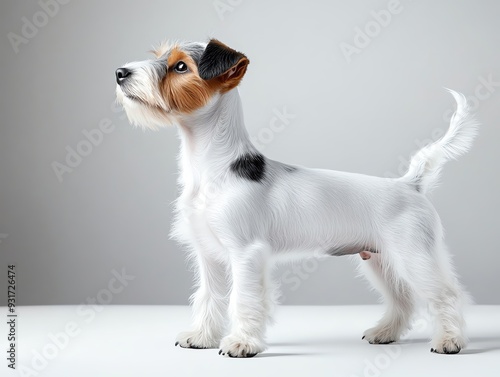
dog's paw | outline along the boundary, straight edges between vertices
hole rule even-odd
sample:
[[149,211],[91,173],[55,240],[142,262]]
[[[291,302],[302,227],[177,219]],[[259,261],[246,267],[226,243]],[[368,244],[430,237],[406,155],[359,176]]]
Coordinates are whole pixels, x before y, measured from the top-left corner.
[[219,339],[214,339],[202,331],[189,331],[187,332],[183,332],[178,335],[176,339],[175,346],[179,346],[183,348],[203,349],[212,348],[218,348]]
[[466,344],[465,340],[461,337],[450,337],[446,338],[443,338],[437,342],[433,342],[434,346],[431,348],[431,352],[435,353],[444,354],[455,354],[460,353],[461,349],[465,348]]
[[376,326],[365,331],[362,338],[366,340],[371,344],[389,344],[398,340],[399,339],[399,335],[395,333],[395,331],[389,327],[382,327]]
[[259,353],[264,351],[265,347],[264,342],[258,339],[240,336],[230,335],[222,339],[220,346],[219,355],[232,357],[235,358],[245,358],[253,357]]

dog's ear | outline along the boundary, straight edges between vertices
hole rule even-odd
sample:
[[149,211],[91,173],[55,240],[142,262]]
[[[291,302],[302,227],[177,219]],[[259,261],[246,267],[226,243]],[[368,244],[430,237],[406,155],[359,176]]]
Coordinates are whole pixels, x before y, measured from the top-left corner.
[[203,54],[200,59],[198,67],[199,76],[204,80],[208,80],[217,79],[223,91],[227,91],[237,86],[245,74],[249,61],[247,57],[242,53],[228,47],[216,39],[212,39],[208,44]]

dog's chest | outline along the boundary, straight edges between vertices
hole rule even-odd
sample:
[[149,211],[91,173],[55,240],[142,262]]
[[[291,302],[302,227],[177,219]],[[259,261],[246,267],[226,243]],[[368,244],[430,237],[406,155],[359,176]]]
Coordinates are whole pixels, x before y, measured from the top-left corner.
[[205,239],[214,235],[213,228],[213,224],[220,214],[220,210],[223,200],[221,192],[213,188],[207,188],[206,186],[202,189],[188,191],[184,190],[182,194],[178,199],[176,203],[176,207],[178,215],[174,223],[175,234],[177,239],[184,243],[189,243],[194,239]]

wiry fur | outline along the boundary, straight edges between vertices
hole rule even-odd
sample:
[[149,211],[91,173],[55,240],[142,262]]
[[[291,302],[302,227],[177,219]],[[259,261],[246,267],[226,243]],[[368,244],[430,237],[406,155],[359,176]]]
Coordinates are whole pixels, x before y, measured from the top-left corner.
[[455,99],[457,105],[457,109],[451,119],[449,128],[445,135],[436,142],[424,147],[412,158],[408,172],[400,179],[416,186],[421,192],[425,193],[433,189],[439,183],[439,175],[445,162],[451,159],[455,159],[468,151],[477,133],[478,123],[469,111],[469,106],[464,95],[448,89]]
[[[458,106],[445,136],[416,154],[406,175],[398,180],[350,173],[290,166],[262,157],[252,144],[245,128],[240,99],[236,86],[243,77],[248,61],[244,55],[211,40],[211,56],[193,57],[193,61],[220,66],[204,68],[212,72],[224,71],[228,61],[236,65],[216,77],[201,81],[195,66],[181,81],[171,76],[171,84],[180,86],[169,92],[174,96],[191,83],[212,88],[209,101],[196,98],[181,111],[174,108],[175,99],[167,97],[157,98],[161,84],[173,74],[169,62],[163,78],[151,73],[151,67],[168,60],[169,48],[163,47],[156,59],[130,66],[139,68],[139,73],[131,78],[130,86],[140,99],[127,97],[127,86],[120,84],[117,91],[131,121],[146,126],[173,123],[177,124],[181,142],[179,161],[181,194],[176,202],[172,237],[188,247],[196,268],[197,291],[192,297],[194,318],[193,329],[178,336],[177,345],[193,348],[220,348],[220,354],[236,357],[249,357],[265,350],[265,329],[273,308],[276,288],[270,273],[276,262],[295,258],[351,254],[363,251],[360,269],[382,294],[388,306],[387,312],[377,325],[365,332],[364,338],[371,343],[389,343],[397,340],[408,327],[418,298],[426,299],[436,318],[437,326],[432,349],[440,353],[456,353],[465,346],[464,325],[461,308],[465,297],[452,266],[443,239],[443,230],[437,213],[425,194],[434,186],[444,162],[465,152],[472,142],[476,124],[469,113],[464,97],[452,91]],[[220,48],[224,53],[224,63],[217,61]],[[180,50],[191,56],[189,48],[177,45]],[[198,92],[185,88],[193,97]],[[204,104],[191,110],[194,103]]]

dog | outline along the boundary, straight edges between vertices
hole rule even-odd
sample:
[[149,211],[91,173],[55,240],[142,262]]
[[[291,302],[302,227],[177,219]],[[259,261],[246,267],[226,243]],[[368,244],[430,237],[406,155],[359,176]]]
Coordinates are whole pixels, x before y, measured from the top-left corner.
[[116,70],[117,97],[132,124],[153,129],[176,124],[180,136],[179,177],[180,195],[175,203],[175,216],[171,236],[186,247],[195,266],[197,290],[191,298],[193,317],[193,330],[179,334],[175,344],[185,348],[219,348],[219,354],[231,357],[251,357],[266,350],[265,332],[277,298],[277,284],[272,277],[272,269],[279,261],[316,256],[360,255],[359,268],[380,292],[388,307],[378,324],[364,332],[363,339],[373,344],[386,344],[397,341],[410,326],[417,302],[424,299],[437,320],[431,351],[442,354],[457,353],[466,346],[462,308],[467,296],[459,282],[443,239],[443,230],[438,214],[426,195],[437,185],[443,164],[467,152],[477,132],[478,125],[464,96],[449,90],[458,105],[447,132],[441,139],[424,147],[413,156],[407,173],[399,178],[382,178],[358,174],[293,166],[265,158],[252,144],[245,128],[241,102],[237,87],[246,73],[249,62],[247,56],[212,38],[208,43],[165,43],[153,51],[155,56],[151,60],[129,63]]

